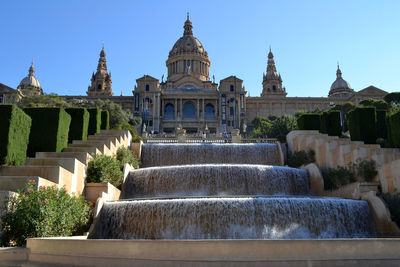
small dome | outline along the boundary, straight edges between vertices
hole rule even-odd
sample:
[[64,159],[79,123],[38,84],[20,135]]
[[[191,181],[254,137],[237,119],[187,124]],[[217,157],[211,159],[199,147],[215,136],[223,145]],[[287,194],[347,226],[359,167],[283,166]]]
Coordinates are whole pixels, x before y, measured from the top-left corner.
[[329,95],[329,97],[347,97],[353,94],[355,90],[351,89],[350,85],[347,81],[342,78],[342,73],[338,65],[337,74],[336,72],[337,77],[335,81],[332,84],[330,88]]
[[29,69],[29,75],[22,79],[18,87],[18,88],[22,89],[34,87],[35,88],[41,89],[41,87],[40,83],[34,75],[35,69],[34,71],[33,63],[32,61],[32,64]]

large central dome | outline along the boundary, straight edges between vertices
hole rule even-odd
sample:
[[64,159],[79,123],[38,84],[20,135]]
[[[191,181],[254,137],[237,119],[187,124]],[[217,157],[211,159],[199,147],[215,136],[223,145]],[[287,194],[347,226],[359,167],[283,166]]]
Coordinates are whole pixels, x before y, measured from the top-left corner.
[[195,37],[193,35],[192,29],[193,27],[188,15],[184,25],[184,31],[183,36],[178,39],[171,50],[170,50],[168,59],[166,62],[168,69],[168,81],[173,82],[181,79],[189,75],[190,76],[196,78],[201,81],[209,81],[209,72],[210,62],[208,58],[208,54],[205,50],[201,42]]
[[185,20],[184,29],[184,34],[181,38],[177,40],[170,52],[169,57],[181,54],[182,53],[197,53],[202,55],[206,57],[208,56],[203,46],[199,40],[193,36],[192,28],[193,28],[191,21],[190,22],[189,17],[188,15],[186,22]]

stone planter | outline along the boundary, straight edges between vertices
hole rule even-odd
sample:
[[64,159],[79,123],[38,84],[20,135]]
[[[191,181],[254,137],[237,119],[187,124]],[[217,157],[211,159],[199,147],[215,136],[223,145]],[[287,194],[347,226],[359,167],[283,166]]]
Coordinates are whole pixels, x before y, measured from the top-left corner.
[[121,191],[108,182],[103,182],[99,183],[86,183],[85,188],[85,196],[87,201],[94,203],[96,203],[96,202],[98,198],[102,198],[104,200],[118,200],[120,196],[121,192]]

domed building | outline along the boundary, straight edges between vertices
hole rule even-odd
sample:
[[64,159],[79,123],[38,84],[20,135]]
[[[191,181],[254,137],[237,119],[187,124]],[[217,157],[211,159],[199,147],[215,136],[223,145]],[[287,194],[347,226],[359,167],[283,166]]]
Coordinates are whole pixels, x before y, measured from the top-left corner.
[[35,76],[35,69],[33,65],[33,60],[32,63],[29,69],[29,71],[28,76],[24,77],[21,81],[17,88],[18,91],[24,96],[33,96],[42,95],[43,91],[39,81],[38,80]]
[[342,73],[340,69],[338,63],[336,75],[337,76],[336,80],[332,83],[328,96],[330,98],[338,98],[345,99],[350,97],[354,95],[355,93],[353,89],[351,89],[350,85],[347,81],[342,78]]
[[161,82],[153,77],[146,75],[136,80],[137,84],[134,89],[134,114],[141,117],[148,131],[157,132],[174,133],[178,127],[184,128],[187,133],[199,133],[208,132],[212,133],[223,132],[229,132],[233,129],[239,129],[245,122],[245,92],[242,80],[234,76],[221,80],[219,87],[214,78],[211,82],[209,71],[211,64],[207,52],[202,44],[193,34],[193,27],[188,14],[184,26],[183,36],[176,41],[169,53],[166,63],[168,74],[166,81],[162,78]]

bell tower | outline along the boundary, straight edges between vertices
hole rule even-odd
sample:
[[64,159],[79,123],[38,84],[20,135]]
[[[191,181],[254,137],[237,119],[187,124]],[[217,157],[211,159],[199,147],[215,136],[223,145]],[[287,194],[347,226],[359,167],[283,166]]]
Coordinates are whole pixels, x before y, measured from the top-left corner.
[[278,74],[276,68],[273,54],[270,47],[270,49],[268,55],[267,73],[263,75],[263,81],[262,83],[263,87],[263,91],[261,95],[263,97],[273,97],[277,98],[284,97],[287,95],[286,90],[282,85],[282,79],[280,74]]
[[92,76],[91,80],[91,84],[88,88],[87,95],[90,96],[113,96],[112,88],[111,87],[112,83],[111,78],[111,71],[109,74],[107,70],[106,57],[106,55],[104,49],[104,44],[101,51],[96,73],[93,73]]

